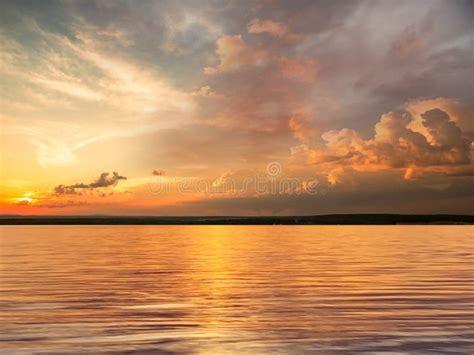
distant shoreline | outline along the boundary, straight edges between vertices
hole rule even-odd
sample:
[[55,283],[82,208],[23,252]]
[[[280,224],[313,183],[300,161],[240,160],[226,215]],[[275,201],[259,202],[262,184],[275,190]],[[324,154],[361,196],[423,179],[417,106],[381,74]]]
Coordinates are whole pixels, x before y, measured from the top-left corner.
[[215,217],[211,216],[189,217],[138,216],[28,216],[6,215],[0,216],[0,225],[470,225],[474,224],[474,215],[448,215],[444,214],[434,215],[413,215],[391,214],[335,214],[333,215],[298,216],[264,216],[260,217],[228,216]]

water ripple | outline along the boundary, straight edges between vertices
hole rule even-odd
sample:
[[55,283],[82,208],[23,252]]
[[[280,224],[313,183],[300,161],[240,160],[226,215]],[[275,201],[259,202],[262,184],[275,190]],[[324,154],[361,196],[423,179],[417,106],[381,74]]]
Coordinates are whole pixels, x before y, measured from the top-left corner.
[[232,353],[315,353],[332,354],[355,353],[474,353],[474,315],[473,228],[469,226],[198,226],[89,226],[67,227],[45,226],[41,227],[0,227],[0,300],[2,353],[72,353],[76,352],[197,353],[219,354]]

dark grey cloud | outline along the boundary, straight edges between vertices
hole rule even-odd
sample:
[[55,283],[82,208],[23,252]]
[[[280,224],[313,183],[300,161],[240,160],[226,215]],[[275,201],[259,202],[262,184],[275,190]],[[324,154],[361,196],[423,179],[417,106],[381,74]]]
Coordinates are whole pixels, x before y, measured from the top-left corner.
[[110,173],[104,172],[94,181],[88,184],[78,183],[70,185],[66,185],[60,184],[54,188],[54,193],[58,195],[71,195],[78,194],[77,190],[86,189],[92,189],[113,186],[117,185],[120,180],[126,180],[126,177],[120,175],[116,172],[113,172],[111,176]]
[[474,194],[472,187],[472,178],[467,177],[446,183],[445,179],[439,180],[448,185],[441,189],[437,185],[429,186],[419,182],[414,182],[407,184],[402,183],[394,176],[384,176],[385,185],[376,182],[377,179],[364,177],[357,186],[337,188],[328,187],[324,194],[272,194],[257,196],[239,196],[216,198],[185,202],[177,206],[166,206],[172,211],[191,214],[195,211],[205,210],[217,215],[221,214],[234,215],[301,215],[347,213],[405,213],[426,214],[437,213],[470,214],[474,213],[472,205]]
[[158,170],[156,169],[152,171],[152,175],[155,176],[161,176],[165,175],[165,171],[161,170]]

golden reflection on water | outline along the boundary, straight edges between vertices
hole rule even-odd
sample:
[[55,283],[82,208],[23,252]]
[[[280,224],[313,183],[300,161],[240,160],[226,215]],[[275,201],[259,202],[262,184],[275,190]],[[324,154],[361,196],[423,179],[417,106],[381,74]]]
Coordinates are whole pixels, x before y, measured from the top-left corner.
[[67,353],[77,351],[166,351],[208,353],[246,352],[254,353],[414,351],[430,349],[443,353],[473,351],[473,227],[466,226],[85,226],[1,227],[0,236],[2,347],[6,351],[57,351]]

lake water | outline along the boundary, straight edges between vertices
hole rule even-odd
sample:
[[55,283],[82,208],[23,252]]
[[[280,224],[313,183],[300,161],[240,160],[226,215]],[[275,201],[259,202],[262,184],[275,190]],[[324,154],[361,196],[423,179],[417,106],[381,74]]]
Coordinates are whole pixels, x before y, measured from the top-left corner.
[[3,353],[59,352],[66,353],[83,352],[94,353],[112,351],[150,353],[158,352],[223,354],[228,353],[318,353],[329,354],[391,352],[474,353],[474,228],[470,226],[42,226],[20,227],[0,227],[0,273],[1,347]]

